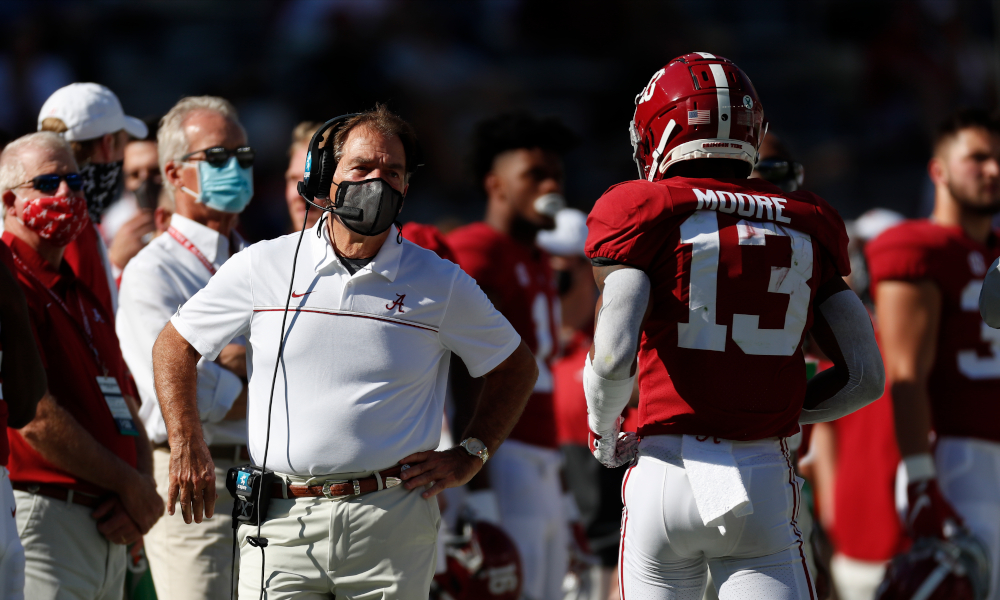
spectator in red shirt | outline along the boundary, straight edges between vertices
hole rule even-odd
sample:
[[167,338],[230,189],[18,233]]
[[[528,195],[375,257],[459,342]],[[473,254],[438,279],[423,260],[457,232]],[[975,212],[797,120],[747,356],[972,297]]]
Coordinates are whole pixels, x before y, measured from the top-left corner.
[[10,430],[10,474],[17,510],[17,525],[26,554],[25,597],[43,600],[71,595],[80,599],[120,599],[124,583],[127,544],[138,541],[164,511],[152,477],[151,447],[136,412],[135,392],[121,355],[111,316],[96,295],[76,277],[63,258],[66,245],[89,225],[81,180],[69,145],[57,134],[42,131],[13,141],[0,156],[0,195],[6,208],[4,242],[10,247],[21,286],[27,299],[29,316],[47,374],[48,391],[39,402],[35,419],[19,430]]
[[31,329],[25,297],[13,274],[15,268],[9,249],[0,242],[0,332],[0,376],[2,383],[0,390],[0,599],[13,600],[23,599],[24,575],[24,551],[17,531],[13,492],[6,468],[9,452],[6,427],[22,428],[34,418],[37,402],[46,391],[46,377]]
[[[54,92],[42,106],[38,119],[38,131],[55,131],[71,145],[75,160],[83,177],[87,209],[91,221],[65,249],[64,258],[79,279],[96,294],[113,321],[117,308],[117,291],[116,278],[109,254],[98,228],[102,213],[120,197],[123,190],[123,168],[125,149],[131,137],[141,139],[148,135],[148,128],[141,120],[125,115],[117,97],[110,89],[95,83],[73,83]],[[129,230],[131,235],[141,236],[142,232]],[[120,263],[118,271],[126,266]]]

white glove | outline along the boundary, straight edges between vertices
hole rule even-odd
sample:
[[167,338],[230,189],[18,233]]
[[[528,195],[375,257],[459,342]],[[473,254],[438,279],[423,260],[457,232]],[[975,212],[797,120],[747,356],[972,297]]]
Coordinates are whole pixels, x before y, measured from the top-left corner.
[[589,442],[590,450],[600,463],[609,468],[615,468],[631,462],[638,452],[639,438],[636,432],[620,432],[624,419],[619,417],[611,431],[601,432],[589,431]]

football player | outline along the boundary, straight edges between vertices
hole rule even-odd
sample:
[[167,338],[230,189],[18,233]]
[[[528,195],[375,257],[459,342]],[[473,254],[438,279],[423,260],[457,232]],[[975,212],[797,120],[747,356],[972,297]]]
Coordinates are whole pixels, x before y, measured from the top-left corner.
[[[553,398],[553,379],[550,368],[558,337],[558,300],[548,256],[534,244],[538,231],[555,228],[555,215],[565,203],[561,195],[563,180],[562,155],[577,142],[575,136],[556,119],[539,119],[522,111],[491,118],[477,125],[473,143],[474,172],[487,197],[485,220],[454,230],[446,239],[459,265],[472,276],[533,352],[540,374],[524,412],[502,448],[489,460],[488,471],[502,526],[514,540],[524,562],[524,595],[533,600],[561,600],[562,582],[568,565],[566,516],[562,506],[561,457],[558,449]],[[468,380],[462,361],[453,361],[454,430],[463,430],[461,410],[474,404],[467,400],[477,398],[476,383]]]
[[[938,127],[928,168],[935,192],[934,210],[929,220],[911,220],[888,230],[865,248],[873,284],[876,312],[893,402],[896,436],[905,471],[908,500],[904,523],[912,537],[946,537],[962,523],[987,545],[993,562],[990,598],[1000,597],[1000,460],[1000,334],[982,322],[978,302],[987,266],[1000,255],[1000,244],[990,224],[1000,205],[1000,124],[983,111],[967,109],[954,114]],[[933,445],[929,434],[933,430],[937,440]]]
[[[785,192],[765,180],[749,179],[765,129],[763,108],[748,77],[731,61],[703,52],[678,57],[657,72],[638,96],[630,131],[640,178],[614,186],[600,198],[589,216],[587,249],[601,293],[593,349],[583,369],[592,451],[609,468],[635,460],[625,477],[619,572],[622,598],[701,599],[709,568],[720,598],[815,599],[798,523],[800,481],[793,472],[786,440],[804,423],[833,420],[878,399],[884,384],[882,364],[867,311],[841,278],[850,272],[843,221],[825,201],[810,192]],[[801,344],[809,330],[835,366],[807,381]],[[637,372],[640,391],[638,435],[619,432],[621,411],[629,399]]]

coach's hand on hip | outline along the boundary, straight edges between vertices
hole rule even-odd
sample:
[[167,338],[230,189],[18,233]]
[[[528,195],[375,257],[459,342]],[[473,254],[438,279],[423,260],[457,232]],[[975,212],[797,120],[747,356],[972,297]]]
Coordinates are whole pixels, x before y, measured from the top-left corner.
[[215,467],[204,438],[196,399],[197,365],[200,355],[169,321],[158,337],[153,349],[154,383],[168,435],[168,442],[171,450],[167,510],[170,515],[175,514],[175,503],[179,500],[182,515],[186,523],[201,522],[204,517],[213,517],[216,498]]
[[[528,348],[522,340],[517,349],[500,364],[484,376],[484,384],[471,421],[461,439],[472,437],[479,439],[486,445],[488,453],[492,455],[513,428],[524,409],[538,376],[537,362]],[[465,485],[483,466],[483,460],[471,454],[461,446],[442,451],[430,451],[415,453],[399,461],[410,466],[400,476],[409,491],[433,482],[433,486],[422,493],[423,498],[431,498],[447,488]]]

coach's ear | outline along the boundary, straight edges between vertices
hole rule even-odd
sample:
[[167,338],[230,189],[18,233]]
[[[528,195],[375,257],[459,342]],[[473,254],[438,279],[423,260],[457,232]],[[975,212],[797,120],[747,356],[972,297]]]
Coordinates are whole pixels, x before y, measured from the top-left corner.
[[12,190],[8,189],[2,195],[2,200],[4,208],[8,210],[13,208],[14,204],[16,200],[16,196]]

